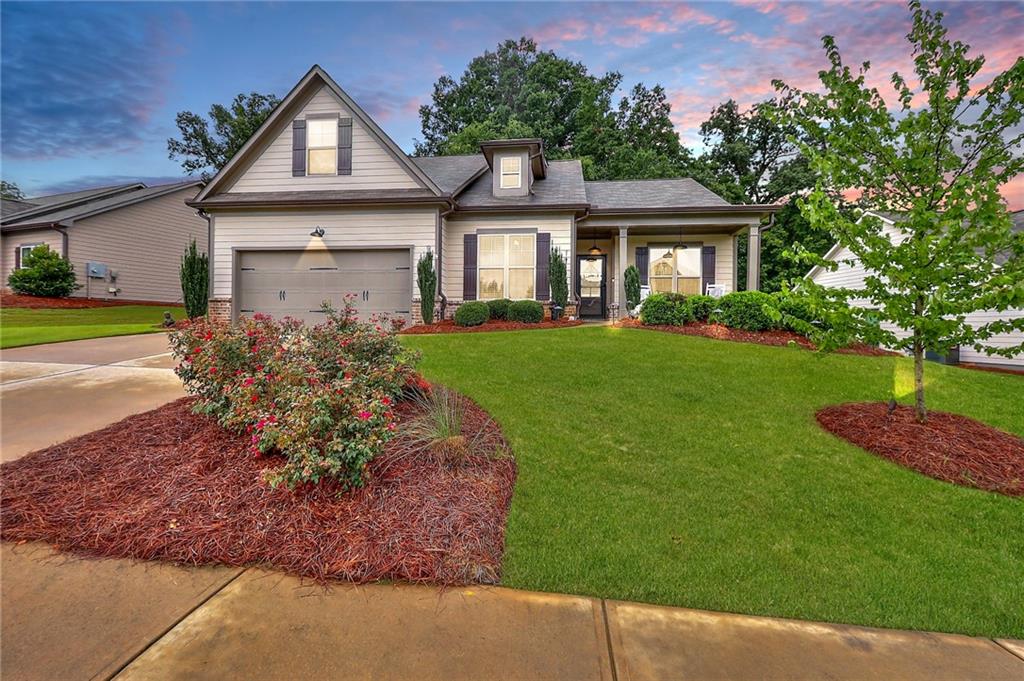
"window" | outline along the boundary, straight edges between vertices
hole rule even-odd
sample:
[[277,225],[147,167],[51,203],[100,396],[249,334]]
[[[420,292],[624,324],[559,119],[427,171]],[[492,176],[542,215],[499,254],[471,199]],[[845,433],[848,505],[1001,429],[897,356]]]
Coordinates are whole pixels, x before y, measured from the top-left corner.
[[26,269],[26,256],[35,248],[43,244],[40,243],[33,243],[31,244],[23,244],[18,246],[19,252],[19,269]]
[[521,157],[517,156],[507,156],[501,158],[500,165],[500,189],[516,189],[521,187]]
[[337,175],[337,146],[338,124],[337,118],[315,118],[307,119],[307,175]]
[[695,245],[683,249],[672,246],[664,246],[650,245],[649,250],[649,282],[652,292],[673,292],[688,295],[701,294],[701,249]]
[[478,298],[482,300],[506,298],[515,299],[534,299],[536,247],[536,234],[489,235],[478,236]]

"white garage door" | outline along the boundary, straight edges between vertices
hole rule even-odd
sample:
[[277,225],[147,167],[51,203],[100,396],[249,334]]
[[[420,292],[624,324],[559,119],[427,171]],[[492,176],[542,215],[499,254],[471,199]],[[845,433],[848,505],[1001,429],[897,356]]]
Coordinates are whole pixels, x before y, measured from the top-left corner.
[[264,313],[279,318],[288,315],[315,325],[325,318],[320,308],[322,301],[329,301],[337,309],[341,309],[346,294],[352,294],[360,319],[365,320],[375,314],[384,313],[409,318],[412,294],[410,255],[408,250],[311,250],[307,251],[249,251],[239,253],[238,309],[241,315]]

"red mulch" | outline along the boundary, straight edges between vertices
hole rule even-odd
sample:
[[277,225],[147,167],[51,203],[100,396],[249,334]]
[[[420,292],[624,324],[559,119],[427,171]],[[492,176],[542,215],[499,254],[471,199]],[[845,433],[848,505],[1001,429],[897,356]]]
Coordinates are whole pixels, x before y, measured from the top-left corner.
[[[706,337],[714,339],[774,346],[788,346],[791,342],[811,351],[817,347],[805,336],[787,330],[773,330],[754,332],[727,327],[720,324],[700,322],[691,322],[681,326],[661,325],[644,325],[639,319],[626,319],[617,323],[621,327],[647,329],[683,335]],[[872,356],[891,356],[897,354],[883,349],[858,343],[836,350],[842,354],[852,354]]]
[[119,300],[102,300],[87,298],[62,298],[31,296],[11,293],[0,293],[0,306],[33,309],[76,309],[133,305],[145,305],[166,307],[171,306],[180,306],[182,303],[172,303],[118,299]]
[[462,327],[457,325],[451,320],[446,320],[430,324],[422,324],[409,327],[399,333],[412,335],[429,334],[477,332],[498,331],[511,331],[537,329],[566,328],[578,326],[584,323],[581,319],[573,320],[563,319],[557,321],[547,320],[537,323],[530,323],[506,321],[488,321],[481,325],[470,327]]
[[954,366],[962,368],[980,371],[1004,374],[1009,375],[1024,376],[1024,367],[1020,368],[993,366],[983,364],[969,363],[960,363]]
[[[370,465],[371,483],[344,494],[336,484],[273,489],[261,479],[261,471],[275,465],[275,459],[247,454],[247,438],[226,432],[211,419],[191,413],[191,398],[186,398],[0,466],[4,498],[0,513],[0,537],[5,541],[39,540],[82,555],[166,560],[186,564],[266,565],[322,582],[331,578],[363,583],[381,579],[446,584],[498,581],[503,550],[505,522],[517,469],[511,457],[492,455],[507,446],[500,430],[484,411],[468,400],[464,428],[475,449],[461,464],[442,463],[400,435]],[[416,407],[402,403],[397,411],[403,420],[415,415]]]
[[827,407],[817,412],[816,417],[822,428],[877,455],[933,478],[959,485],[995,492],[1009,496],[1024,496],[1024,439],[963,416],[941,412],[929,411],[926,423],[917,423],[912,406],[898,406],[892,416],[887,413],[888,405],[884,403],[854,403]]

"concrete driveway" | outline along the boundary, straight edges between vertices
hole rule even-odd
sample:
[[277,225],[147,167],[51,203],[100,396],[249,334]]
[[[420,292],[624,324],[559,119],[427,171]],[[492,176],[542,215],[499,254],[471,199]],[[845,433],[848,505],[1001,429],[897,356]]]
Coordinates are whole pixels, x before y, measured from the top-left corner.
[[0,353],[0,459],[7,462],[30,452],[95,430],[133,414],[152,409],[184,395],[180,382],[172,371],[173,363],[164,333],[92,339],[9,349]]

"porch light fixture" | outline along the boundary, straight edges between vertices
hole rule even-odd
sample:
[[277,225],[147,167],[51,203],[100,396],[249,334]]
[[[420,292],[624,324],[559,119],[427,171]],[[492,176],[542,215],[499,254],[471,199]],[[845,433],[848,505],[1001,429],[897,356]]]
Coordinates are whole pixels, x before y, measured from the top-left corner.
[[601,255],[603,252],[596,242],[596,234],[593,235],[593,242],[592,246],[588,250],[588,255],[594,256]]
[[673,258],[676,250],[685,250],[689,247],[684,243],[683,244],[682,229],[680,225],[679,237],[678,241],[667,251],[663,257],[668,258]]
[[311,237],[315,237],[322,238],[325,234],[325,230],[320,226],[316,226],[310,234]]

